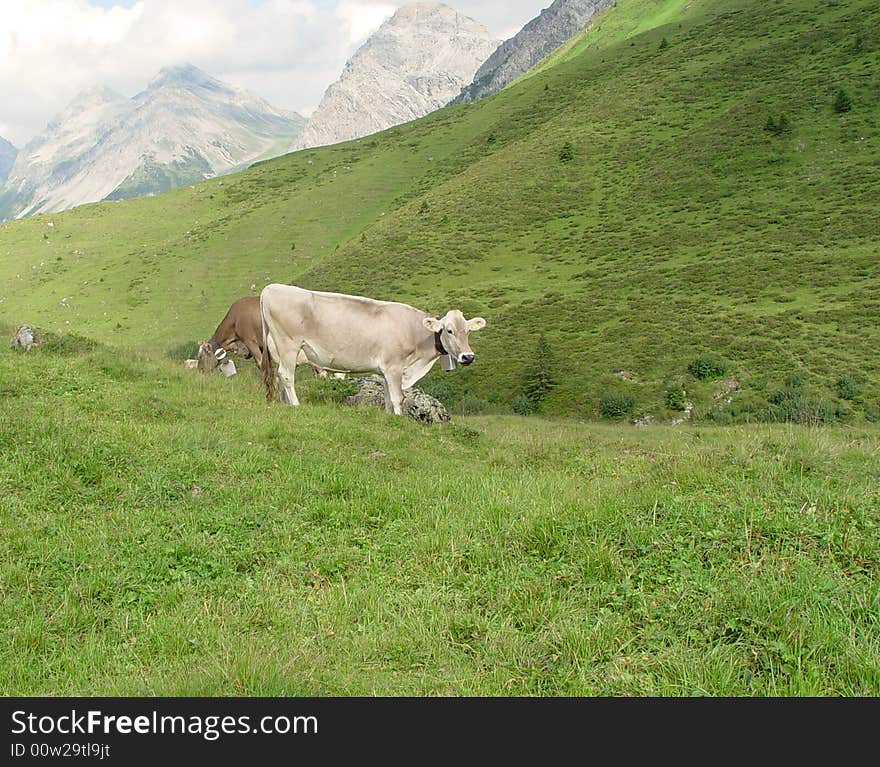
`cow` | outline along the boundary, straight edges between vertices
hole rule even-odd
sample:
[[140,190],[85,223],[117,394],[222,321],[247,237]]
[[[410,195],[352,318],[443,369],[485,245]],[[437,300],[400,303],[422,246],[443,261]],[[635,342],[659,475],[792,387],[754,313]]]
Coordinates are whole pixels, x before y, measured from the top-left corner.
[[227,351],[246,351],[248,356],[253,358],[259,368],[263,354],[260,314],[260,296],[247,296],[237,300],[232,304],[210,339],[199,343],[198,356],[198,368],[202,373],[213,369],[227,357]]
[[[260,294],[263,345],[270,353],[262,357],[261,377],[268,401],[274,398],[277,377],[279,401],[289,405],[299,405],[294,386],[295,360],[303,353],[310,364],[341,373],[379,373],[385,378],[385,405],[387,413],[402,414],[403,389],[408,389],[428,373],[435,362],[443,356],[443,369],[451,370],[457,363],[466,366],[474,362],[475,356],[468,343],[468,332],[483,328],[487,322],[479,316],[466,321],[460,310],[451,310],[439,318],[407,304],[345,294],[307,290],[296,286],[273,283],[266,286]],[[277,374],[273,376],[272,360],[278,363]]]
[[[262,334],[259,296],[245,296],[235,301],[231,306],[209,340],[199,342],[197,369],[203,372],[212,370],[225,361],[229,352],[237,353],[244,358],[253,358],[259,369],[261,364],[265,347],[262,340]],[[315,366],[311,366],[317,377],[327,378],[327,372]],[[308,362],[303,353],[297,360],[298,365]]]

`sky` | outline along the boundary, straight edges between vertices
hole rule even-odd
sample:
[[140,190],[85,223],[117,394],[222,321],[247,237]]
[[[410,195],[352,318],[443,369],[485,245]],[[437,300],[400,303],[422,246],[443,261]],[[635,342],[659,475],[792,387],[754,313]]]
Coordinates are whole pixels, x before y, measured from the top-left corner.
[[[20,148],[37,135],[81,90],[104,85],[129,98],[142,90],[162,67],[190,63],[228,84],[246,88],[278,108],[293,110],[308,116],[318,104],[326,87],[337,79],[347,59],[405,0],[29,0],[3,3],[0,13],[0,135]],[[446,4],[484,24],[499,41],[510,37],[553,0],[447,0]]]

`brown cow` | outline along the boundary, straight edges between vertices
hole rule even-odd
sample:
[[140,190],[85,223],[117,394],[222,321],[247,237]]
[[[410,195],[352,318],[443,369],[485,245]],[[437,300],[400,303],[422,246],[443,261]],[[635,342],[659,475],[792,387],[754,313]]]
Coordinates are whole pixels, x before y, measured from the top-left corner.
[[[260,369],[264,350],[262,340],[262,325],[259,296],[246,296],[234,302],[210,339],[199,343],[197,368],[202,372],[213,370],[227,358],[227,352],[236,353],[246,359],[252,357]],[[326,370],[309,363],[317,377],[326,378],[328,374]],[[304,353],[301,353],[296,361],[301,364],[308,361]],[[337,373],[334,377],[345,377]]]
[[198,369],[203,372],[216,368],[219,363],[226,358],[226,351],[247,351],[247,356],[253,357],[259,368],[262,358],[263,351],[262,342],[262,330],[258,296],[246,296],[234,302],[214,332],[210,339],[199,343],[198,358]]

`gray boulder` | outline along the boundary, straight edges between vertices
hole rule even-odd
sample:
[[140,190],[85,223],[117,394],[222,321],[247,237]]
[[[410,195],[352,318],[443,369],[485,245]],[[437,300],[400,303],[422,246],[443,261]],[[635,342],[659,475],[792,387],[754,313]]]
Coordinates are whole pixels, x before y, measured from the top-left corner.
[[[451,417],[447,409],[439,400],[417,388],[404,390],[404,399],[402,407],[404,413],[415,420],[426,424],[449,422]],[[366,405],[385,409],[384,380],[377,375],[350,379],[357,385],[357,393],[345,399],[345,403],[352,406]]]
[[29,324],[23,324],[18,329],[12,338],[9,343],[9,348],[14,349],[20,349],[24,351],[28,351],[38,343],[34,329]]

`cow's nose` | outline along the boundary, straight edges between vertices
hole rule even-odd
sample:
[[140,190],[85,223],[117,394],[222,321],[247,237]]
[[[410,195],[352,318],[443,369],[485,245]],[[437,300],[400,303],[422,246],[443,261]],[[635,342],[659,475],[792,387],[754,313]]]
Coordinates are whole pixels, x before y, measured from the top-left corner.
[[476,356],[472,353],[463,353],[460,357],[460,363],[463,365],[470,365],[474,360]]

